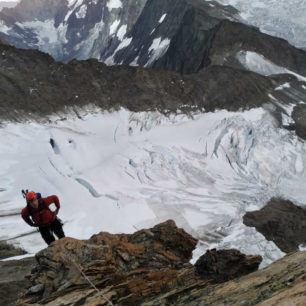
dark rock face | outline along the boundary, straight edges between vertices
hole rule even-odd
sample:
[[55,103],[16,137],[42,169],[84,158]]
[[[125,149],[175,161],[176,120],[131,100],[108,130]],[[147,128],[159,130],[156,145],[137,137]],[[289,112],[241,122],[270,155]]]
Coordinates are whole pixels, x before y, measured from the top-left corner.
[[244,51],[248,51],[255,52],[262,55],[267,59],[280,66],[285,67],[306,76],[306,69],[305,65],[306,55],[305,51],[293,47],[286,41],[282,39],[276,38],[260,32],[257,28],[247,26],[243,24],[226,20],[222,21],[214,38],[209,54],[212,64],[223,65],[240,68],[242,67],[237,61],[236,57],[239,52]]
[[0,261],[0,305],[11,306],[17,305],[16,304],[18,297],[25,293],[29,285],[29,281],[24,276],[30,275],[31,269],[35,262],[34,256],[33,257],[20,260]]
[[[203,55],[207,54],[210,46],[210,42],[214,34],[214,28],[219,24],[221,20],[227,17],[234,18],[235,9],[224,7],[215,2],[213,7],[204,1],[192,0],[148,0],[142,12],[134,26],[126,36],[132,38],[129,45],[125,48],[117,52],[113,55],[115,63],[120,63],[129,64],[134,63],[141,66],[145,66],[187,73],[193,73],[204,67]],[[154,51],[154,47],[158,49],[158,51]],[[164,18],[161,22],[162,15]]]
[[270,79],[252,72],[235,69],[230,67],[214,66],[210,66],[202,70],[199,73],[188,76],[197,84],[203,88],[203,99],[201,104],[206,111],[212,111],[218,109],[226,109],[234,111],[247,108],[258,107],[269,100],[268,94],[273,90],[275,83]]
[[19,248],[14,247],[14,246],[9,244],[4,241],[0,241],[0,259],[3,259],[11,257],[25,254],[25,251]]
[[213,249],[208,251],[203,255],[199,258],[195,265],[197,272],[202,279],[212,279],[217,282],[222,282],[226,281],[248,274],[257,270],[262,260],[262,257],[258,255],[252,256],[247,256],[234,249],[226,250],[219,250]]
[[276,83],[267,78],[251,72],[233,69],[229,67],[212,66],[198,74],[183,76],[173,72],[125,66],[113,66],[109,67],[95,60],[81,61],[73,61],[68,64],[57,63],[49,56],[38,51],[16,49],[10,46],[0,45],[0,92],[1,96],[0,115],[1,119],[16,121],[24,119],[32,119],[41,120],[45,115],[57,114],[61,117],[65,116],[65,112],[72,111],[78,115],[77,107],[88,105],[94,105],[107,110],[123,107],[135,111],[158,110],[165,113],[181,110],[187,113],[196,110],[210,110],[225,108],[232,110],[259,106],[267,102],[269,92],[273,89]]
[[251,227],[254,227],[265,236],[267,240],[273,241],[282,251],[287,253],[298,250],[298,246],[302,244],[306,244],[306,210],[293,204],[292,202],[283,200],[282,199],[272,198],[265,207],[258,211],[250,212],[246,213],[243,219],[244,224]]

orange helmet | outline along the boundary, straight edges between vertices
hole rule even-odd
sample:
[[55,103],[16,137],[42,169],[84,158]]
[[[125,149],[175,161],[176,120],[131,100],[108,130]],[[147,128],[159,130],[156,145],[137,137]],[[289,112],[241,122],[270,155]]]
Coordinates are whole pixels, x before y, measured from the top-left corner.
[[28,201],[38,196],[37,195],[34,191],[29,191],[26,195],[26,200]]

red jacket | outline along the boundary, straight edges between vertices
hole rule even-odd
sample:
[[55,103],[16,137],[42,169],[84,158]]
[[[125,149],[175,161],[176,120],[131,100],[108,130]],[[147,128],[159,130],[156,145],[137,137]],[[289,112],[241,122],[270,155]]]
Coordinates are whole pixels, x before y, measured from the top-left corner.
[[47,196],[49,197],[39,199],[39,204],[37,209],[32,207],[28,206],[22,209],[21,213],[22,217],[25,221],[27,223],[31,226],[40,226],[45,227],[50,225],[56,218],[56,214],[51,211],[51,210],[46,207],[49,207],[53,202],[56,206],[58,210],[60,207],[60,203],[58,198],[55,194],[51,196]]

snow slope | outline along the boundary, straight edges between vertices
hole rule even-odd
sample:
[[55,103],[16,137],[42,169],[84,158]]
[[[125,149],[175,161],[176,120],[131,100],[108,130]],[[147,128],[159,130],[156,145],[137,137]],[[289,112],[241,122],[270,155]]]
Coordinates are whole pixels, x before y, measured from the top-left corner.
[[19,212],[25,204],[19,191],[24,188],[34,189],[44,195],[57,194],[61,201],[62,207],[59,215],[65,222],[64,228],[67,236],[83,239],[89,238],[92,234],[102,231],[130,233],[145,227],[149,227],[170,218],[192,235],[201,240],[194,254],[194,260],[209,247],[235,247],[246,253],[264,255],[264,265],[284,255],[279,249],[252,228],[242,225],[242,217],[246,211],[259,209],[273,196],[282,196],[304,206],[306,192],[305,183],[306,167],[306,145],[291,132],[281,129],[268,111],[261,108],[241,113],[232,113],[225,111],[195,115],[191,118],[181,115],[166,117],[158,113],[132,113],[123,109],[117,112],[84,114],[83,120],[71,117],[66,120],[52,119],[52,123],[40,124],[30,122],[26,124],[7,124],[0,129],[1,186],[0,199],[0,239],[6,239],[25,248],[30,254],[46,247],[39,234],[22,221]]

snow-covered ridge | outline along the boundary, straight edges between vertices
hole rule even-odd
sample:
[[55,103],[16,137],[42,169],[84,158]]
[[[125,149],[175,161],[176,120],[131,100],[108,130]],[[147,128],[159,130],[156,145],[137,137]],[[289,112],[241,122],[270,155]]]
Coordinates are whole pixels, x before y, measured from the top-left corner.
[[[34,189],[45,195],[56,193],[60,197],[62,205],[60,216],[65,222],[65,230],[68,236],[83,239],[99,231],[120,232],[133,232],[143,227],[148,227],[170,218],[201,241],[194,257],[211,247],[235,247],[248,254],[263,254],[265,265],[283,255],[278,248],[253,229],[242,225],[242,217],[246,211],[259,209],[273,196],[283,196],[300,205],[305,205],[306,145],[291,132],[279,128],[268,111],[260,108],[240,113],[232,113],[225,111],[202,114],[194,114],[193,118],[181,115],[166,117],[158,113],[132,113],[125,110],[111,113],[98,113],[84,116],[83,120],[71,118],[65,121],[55,121],[51,124],[8,124],[0,130],[1,142],[0,147],[1,169],[0,216],[11,215],[1,218],[1,239],[10,239],[32,253],[45,246],[39,235],[24,223],[18,214],[24,203],[19,191],[24,188]],[[19,237],[28,231],[29,235]]]

